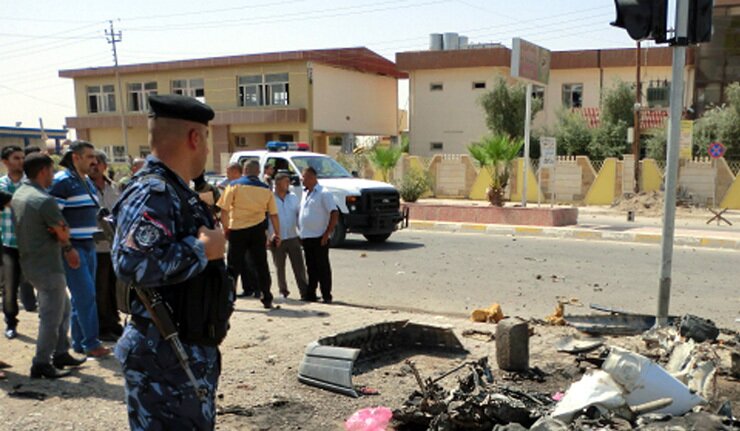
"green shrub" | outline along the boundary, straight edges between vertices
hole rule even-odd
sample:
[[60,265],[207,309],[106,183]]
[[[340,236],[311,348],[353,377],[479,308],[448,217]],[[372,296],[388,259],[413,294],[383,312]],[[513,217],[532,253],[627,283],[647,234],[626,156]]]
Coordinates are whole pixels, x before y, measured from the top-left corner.
[[588,147],[592,139],[592,130],[588,127],[588,123],[580,113],[571,111],[566,109],[561,109],[557,114],[558,123],[554,134],[557,140],[558,152],[567,155],[582,155],[587,154]]
[[415,202],[426,192],[430,190],[431,186],[431,180],[428,173],[416,169],[412,169],[407,173],[405,174],[398,187],[401,198],[406,202]]

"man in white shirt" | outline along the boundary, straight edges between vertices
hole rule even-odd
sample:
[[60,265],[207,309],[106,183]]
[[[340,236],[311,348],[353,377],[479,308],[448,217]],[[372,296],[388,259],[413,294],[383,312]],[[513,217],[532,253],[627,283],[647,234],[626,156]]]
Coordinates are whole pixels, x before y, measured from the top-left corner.
[[[307,285],[306,271],[301,250],[301,244],[298,235],[298,219],[300,211],[300,199],[290,191],[290,175],[281,172],[277,174],[274,181],[275,193],[275,200],[278,210],[278,218],[280,222],[280,235],[281,241],[280,245],[270,244],[271,252],[277,275],[280,294],[287,298],[289,294],[286,279],[286,257],[289,258],[301,298],[305,298]],[[274,228],[270,222],[271,233]]]
[[300,235],[302,241],[308,274],[308,284],[304,300],[317,301],[316,289],[320,286],[323,301],[328,304],[332,302],[332,277],[329,259],[329,240],[338,220],[338,210],[331,193],[325,190],[318,183],[317,174],[314,168],[310,167],[303,170],[303,183],[305,190],[302,196],[299,219]]

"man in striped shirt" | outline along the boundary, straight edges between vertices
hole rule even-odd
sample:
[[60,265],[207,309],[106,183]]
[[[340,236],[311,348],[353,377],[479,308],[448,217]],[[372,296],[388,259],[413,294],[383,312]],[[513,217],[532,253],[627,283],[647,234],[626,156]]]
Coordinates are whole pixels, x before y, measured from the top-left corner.
[[[33,286],[23,280],[21,284],[21,273],[14,225],[11,208],[4,208],[0,214],[0,228],[2,232],[2,277],[3,299],[3,311],[6,325],[5,334],[6,338],[11,339],[17,336],[16,328],[18,321],[17,316],[19,312],[18,305],[19,287],[20,285],[20,301],[28,312],[36,309],[36,300]],[[11,195],[20,187],[23,176],[24,151],[19,146],[9,146],[2,149],[0,156],[7,170],[7,175],[0,177],[0,191],[5,192]]]
[[95,193],[95,186],[87,176],[97,162],[94,146],[87,141],[74,141],[69,148],[69,153],[63,159],[63,164],[67,169],[56,174],[49,193],[55,198],[70,229],[71,244],[77,251],[80,257],[80,267],[72,269],[65,261],[65,273],[68,287],[71,293],[72,312],[71,321],[72,346],[75,352],[84,353],[95,358],[110,355],[110,349],[103,347],[99,339],[99,327],[95,291],[95,277],[97,264],[95,242],[92,236],[98,231],[97,222],[97,213],[100,206]]

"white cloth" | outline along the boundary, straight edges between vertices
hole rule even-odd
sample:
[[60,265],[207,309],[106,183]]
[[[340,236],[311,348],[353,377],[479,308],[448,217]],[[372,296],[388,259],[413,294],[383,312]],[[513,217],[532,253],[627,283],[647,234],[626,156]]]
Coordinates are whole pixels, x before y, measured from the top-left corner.
[[331,193],[323,189],[323,187],[317,184],[311,192],[305,191],[302,195],[300,210],[300,238],[313,238],[322,237],[325,232],[330,220],[330,213],[338,210]]
[[[275,192],[275,200],[278,211],[278,217],[280,225],[280,234],[281,240],[284,240],[298,237],[298,219],[300,211],[300,202],[297,196],[293,192],[288,192],[283,200]],[[274,228],[270,220],[269,232],[271,236],[274,231]]]

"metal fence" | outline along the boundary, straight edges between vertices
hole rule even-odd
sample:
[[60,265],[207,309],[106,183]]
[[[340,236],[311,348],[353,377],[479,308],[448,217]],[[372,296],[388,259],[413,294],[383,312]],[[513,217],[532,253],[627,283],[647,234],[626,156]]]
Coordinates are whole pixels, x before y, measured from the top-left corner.
[[733,175],[737,176],[740,172],[740,160],[727,160],[727,163],[729,167],[733,174]]
[[599,160],[595,161],[594,160],[590,161],[593,168],[597,174],[599,173],[604,164],[604,162],[603,160]]

